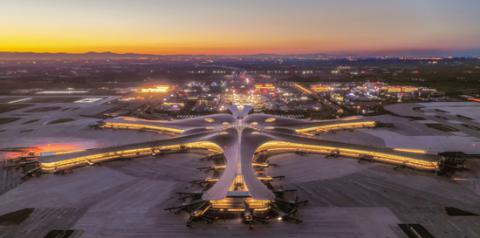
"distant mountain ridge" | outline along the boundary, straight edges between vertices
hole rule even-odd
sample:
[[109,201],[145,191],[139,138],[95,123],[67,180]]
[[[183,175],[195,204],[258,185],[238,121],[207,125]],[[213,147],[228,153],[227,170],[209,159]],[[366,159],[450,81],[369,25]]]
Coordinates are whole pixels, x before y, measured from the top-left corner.
[[144,54],[126,53],[122,54],[110,52],[97,52],[75,53],[47,53],[25,52],[0,52],[0,58],[21,59],[34,59],[39,58],[37,59],[46,58],[44,59],[51,58],[80,58],[78,59],[87,58],[128,58],[149,57],[157,57],[159,56]]
[[359,52],[352,52],[318,53],[294,54],[273,54],[263,53],[243,55],[219,55],[197,54],[177,54],[179,55],[171,54],[168,55],[154,54],[123,53],[105,52],[68,53],[47,53],[25,52],[0,52],[0,59],[125,59],[146,58],[155,59],[164,58],[162,59],[185,57],[210,57],[214,58],[231,57],[240,57],[263,58],[269,57],[288,58],[335,58],[356,57],[360,58],[381,57],[409,57],[413,58],[430,57],[480,57],[480,49],[462,50],[437,50],[389,50],[381,51]]

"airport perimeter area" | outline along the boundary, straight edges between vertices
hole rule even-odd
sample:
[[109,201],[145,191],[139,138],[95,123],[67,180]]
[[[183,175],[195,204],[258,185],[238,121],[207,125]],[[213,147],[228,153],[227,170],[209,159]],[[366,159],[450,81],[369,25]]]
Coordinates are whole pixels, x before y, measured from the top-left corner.
[[[17,118],[1,125],[0,140],[4,164],[19,166],[1,169],[0,216],[11,215],[23,221],[15,226],[15,219],[0,220],[0,237],[42,237],[55,230],[72,232],[72,237],[134,237],[247,236],[258,237],[286,235],[293,237],[407,237],[408,231],[426,232],[436,237],[475,237],[480,235],[480,220],[476,214],[480,214],[479,161],[468,157],[478,153],[480,145],[478,104],[461,102],[449,103],[398,104],[385,108],[390,114],[368,117],[354,117],[323,121],[300,120],[265,114],[252,114],[247,107],[231,109],[231,113],[217,114],[175,121],[156,121],[125,117],[101,119],[94,116],[109,109],[114,98],[106,96],[94,102],[60,102],[34,103],[26,107],[2,113],[2,118]],[[21,155],[20,147],[37,147],[44,150],[32,156]],[[12,163],[19,156],[24,158],[23,165]],[[454,154],[461,162],[450,160],[453,152],[463,152]]]

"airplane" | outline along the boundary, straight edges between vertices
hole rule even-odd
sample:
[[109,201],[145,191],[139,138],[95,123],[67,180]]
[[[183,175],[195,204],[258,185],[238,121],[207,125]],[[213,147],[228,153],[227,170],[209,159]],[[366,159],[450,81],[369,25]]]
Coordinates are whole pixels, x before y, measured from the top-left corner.
[[281,188],[279,189],[273,189],[272,192],[278,197],[284,197],[285,195],[285,193],[293,193],[297,191],[296,189],[285,189]]
[[177,192],[175,193],[181,197],[177,198],[182,201],[184,201],[189,198],[193,200],[200,199],[202,197],[203,193],[204,192]]
[[201,180],[196,180],[189,182],[192,184],[198,185],[203,188],[209,188],[207,187],[219,181],[219,179],[217,178],[207,178],[209,179]]
[[207,211],[212,207],[211,203],[207,201],[207,202],[204,203],[200,205],[191,211],[190,214],[189,218],[186,223],[186,226],[190,228],[192,227],[192,223],[196,221],[202,220],[207,222],[208,224],[213,223],[213,222],[216,218],[211,217],[207,215],[206,216]]
[[201,157],[201,160],[218,161],[223,161],[225,158],[223,153],[221,154],[215,154],[203,157],[202,159]]
[[302,156],[306,156],[308,154],[306,152],[302,151],[295,151],[295,154]]
[[281,180],[285,179],[285,176],[261,176],[257,178],[261,181],[270,181],[275,180],[279,179],[277,180]]
[[211,166],[201,167],[197,168],[198,170],[206,172],[213,171],[218,171],[226,169],[226,165],[213,165],[215,166]]
[[41,168],[39,167],[35,167],[25,172],[25,175],[21,177],[22,180],[26,180],[28,178],[36,176],[40,176],[42,173]]
[[295,195],[295,199],[289,199],[287,200],[285,194],[287,192],[292,192],[297,190],[289,189],[285,190],[281,189],[283,190],[277,190],[276,195],[278,196],[277,197],[272,204],[272,210],[279,215],[279,219],[282,220],[288,221],[292,221],[296,223],[301,223],[302,221],[296,217],[295,216],[299,206],[303,206],[307,204],[309,200],[301,200],[296,196]]
[[249,225],[249,229],[253,229],[254,228],[253,225],[257,222],[259,222],[263,224],[267,224],[269,223],[268,218],[264,217],[260,217],[255,215],[254,211],[249,205],[246,201],[244,201],[245,209],[245,210],[242,214],[242,219],[243,223]]
[[277,213],[278,217],[279,220],[288,221],[292,221],[298,224],[303,222],[302,220],[294,216],[298,210],[298,207],[294,207],[286,212],[285,212],[276,205],[277,204],[272,203],[271,207],[273,212]]
[[365,155],[361,156],[358,160],[358,163],[367,162],[374,162],[373,156],[369,155]]
[[23,168],[30,165],[38,165],[39,162],[36,160],[27,160],[24,159],[20,160],[15,160],[14,163],[10,163],[4,166],[4,168],[14,168],[16,169]]
[[338,158],[340,155],[340,151],[338,150],[334,150],[329,154],[324,157],[327,158]]
[[267,162],[261,163],[256,162],[252,163],[252,166],[256,168],[265,168],[272,167],[276,167],[279,165],[272,163],[265,163]]
[[292,206],[296,207],[302,205],[306,205],[308,202],[308,200],[299,200],[297,196],[295,199],[296,200],[286,200],[277,198],[276,197],[275,202],[280,204]]
[[179,206],[170,207],[163,209],[166,211],[170,211],[168,212],[174,211],[174,214],[178,214],[183,211],[189,211],[193,210],[190,208],[195,207],[195,208],[199,206],[199,205],[203,205],[205,202],[209,202],[200,199],[199,200],[195,200],[188,202],[186,202]]
[[180,206],[166,208],[163,210],[170,211],[174,211],[174,214],[178,214],[181,212],[186,212],[190,215],[186,223],[187,228],[188,227],[192,227],[193,222],[202,220],[207,222],[208,223],[212,223],[216,218],[211,217],[206,214],[211,207],[212,206],[210,202],[199,199],[188,203],[186,203]]

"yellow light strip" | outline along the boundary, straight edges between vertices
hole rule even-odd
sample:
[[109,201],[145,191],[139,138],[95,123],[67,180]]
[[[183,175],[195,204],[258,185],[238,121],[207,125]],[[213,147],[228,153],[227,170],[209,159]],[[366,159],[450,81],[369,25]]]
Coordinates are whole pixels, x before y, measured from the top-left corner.
[[228,208],[227,211],[232,212],[241,212],[245,211],[245,208]]
[[325,154],[329,154],[337,152],[342,156],[357,158],[361,158],[365,156],[371,156],[373,160],[396,165],[405,165],[405,166],[421,170],[427,170],[434,171],[438,170],[439,166],[438,162],[427,161],[413,157],[398,155],[372,151],[329,146],[311,145],[294,143],[277,141],[272,141],[264,144],[257,149],[257,152],[261,151],[274,152],[276,151],[281,152],[296,152],[298,151]]
[[265,212],[263,211],[268,211],[270,208],[271,201],[269,200],[257,200],[250,197],[248,198],[238,198],[226,197],[226,198],[218,200],[210,200],[210,204],[211,204],[213,209],[216,209],[221,211],[234,212],[241,212],[245,211],[245,203],[247,203],[248,207],[254,210],[254,211]]
[[214,165],[213,168],[216,169],[226,169],[226,165]]
[[180,134],[184,132],[184,130],[174,128],[155,126],[151,125],[139,124],[126,123],[116,122],[104,122],[106,123],[100,127],[105,128],[122,129],[143,130],[150,130],[168,132],[176,134]]
[[215,119],[211,118],[205,118],[204,120],[209,123],[211,123],[215,122]]
[[203,209],[194,211],[193,214],[194,217],[200,217],[204,215],[211,207],[212,206],[210,203],[209,205],[204,207]]
[[261,177],[256,177],[261,181],[272,181],[273,179],[273,177],[269,176],[263,176]]
[[163,146],[142,148],[109,152],[83,156],[77,157],[72,158],[54,162],[41,162],[40,167],[42,171],[48,173],[52,173],[66,169],[94,164],[100,162],[108,161],[120,158],[136,157],[141,156],[145,156],[150,155],[155,153],[159,153],[163,150],[172,150],[177,151],[183,148],[190,149],[206,149],[211,152],[218,153],[223,153],[223,149],[216,144],[208,141],[200,141],[191,143]]
[[140,92],[143,93],[165,93],[169,91],[170,87],[165,85],[160,85],[162,86],[158,86],[149,88],[144,88],[140,89]]
[[211,183],[216,182],[220,181],[219,180],[218,178],[208,178],[210,179],[206,179],[206,181]]
[[349,117],[341,118],[340,120],[344,121],[348,121],[361,119],[361,117],[359,116],[353,116]]
[[268,118],[264,121],[267,123],[272,123],[276,121],[276,118],[275,118],[271,117],[273,118]]
[[[270,205],[271,201],[267,200],[256,200],[251,197],[244,198],[228,197],[223,198],[225,199],[215,200],[211,200],[210,203],[213,209],[216,209],[225,212],[243,212],[246,208],[245,203],[249,206],[247,207],[255,211],[262,212],[270,210]],[[248,192],[249,191],[244,179],[243,175],[236,175],[236,176],[229,189],[229,191],[244,191]]]
[[257,167],[267,167],[270,165],[267,163],[258,163],[254,162],[253,164],[252,162],[252,166]]
[[357,128],[371,128],[376,126],[376,122],[374,121],[366,121],[362,122],[359,122],[341,123],[326,125],[311,127],[299,129],[294,130],[299,134],[310,135],[308,136],[314,135],[315,132],[326,132],[336,130],[354,129]]
[[294,85],[296,88],[309,95],[313,94],[314,93],[310,90],[304,87],[297,83],[294,83]]
[[244,179],[243,175],[236,175],[236,176],[229,189],[229,191],[249,191]]
[[428,151],[418,149],[414,149],[400,148],[394,148],[395,151],[406,152],[420,154],[426,154],[427,152]]

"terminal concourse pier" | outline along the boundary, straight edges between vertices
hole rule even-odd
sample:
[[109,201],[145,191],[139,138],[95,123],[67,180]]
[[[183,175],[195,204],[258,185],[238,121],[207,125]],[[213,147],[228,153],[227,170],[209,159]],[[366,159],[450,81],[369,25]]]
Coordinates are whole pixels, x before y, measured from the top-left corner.
[[210,172],[205,179],[190,181],[199,188],[194,191],[177,191],[181,203],[164,208],[168,211],[188,214],[187,225],[191,226],[195,221],[205,221],[209,223],[219,219],[241,216],[243,222],[252,226],[257,223],[267,223],[272,219],[288,221],[295,223],[303,222],[297,215],[299,206],[307,204],[307,200],[300,200],[294,191],[278,186],[276,181],[282,180],[285,176],[273,176],[266,173],[269,167],[276,166],[268,159],[273,156],[292,153],[300,155],[319,154],[329,158],[351,158],[359,161],[384,163],[397,168],[405,168],[422,172],[442,175],[461,167],[461,163],[450,163],[446,157],[435,154],[428,154],[426,150],[367,146],[320,139],[317,135],[338,131],[380,127],[381,123],[360,117],[354,117],[323,121],[301,120],[266,114],[252,114],[250,106],[232,107],[230,109],[231,114],[217,114],[173,121],[151,120],[128,117],[119,117],[102,120],[96,127],[106,130],[135,130],[167,134],[169,138],[140,143],[111,147],[99,148],[60,153],[44,156],[35,161],[36,166],[26,172],[26,175],[38,175],[44,173],[67,174],[80,167],[98,165],[109,161],[122,160],[148,156],[156,156],[181,153],[192,153],[202,155],[203,159],[211,162],[211,166],[203,167],[198,170]]

